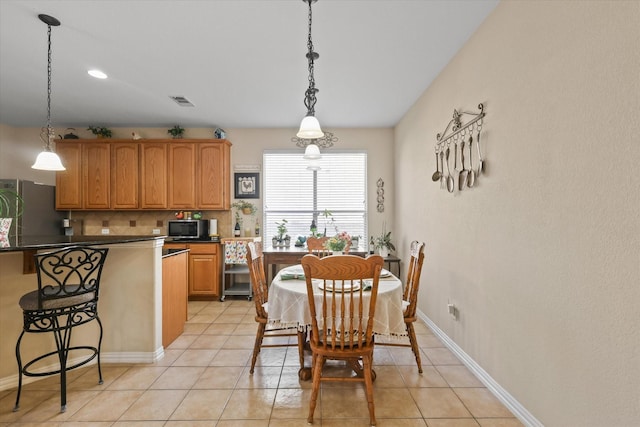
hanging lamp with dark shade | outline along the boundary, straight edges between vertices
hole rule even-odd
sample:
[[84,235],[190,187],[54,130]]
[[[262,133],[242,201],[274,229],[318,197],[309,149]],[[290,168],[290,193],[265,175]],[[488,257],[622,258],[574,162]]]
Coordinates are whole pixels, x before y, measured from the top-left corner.
[[47,72],[47,127],[42,129],[40,136],[44,144],[44,149],[37,157],[35,162],[32,166],[33,169],[52,171],[61,171],[65,169],[59,157],[53,150],[53,142],[55,135],[53,128],[51,126],[51,77],[52,71],[51,62],[51,26],[60,26],[60,21],[53,17],[45,14],[41,14],[37,17],[48,26],[48,49]]

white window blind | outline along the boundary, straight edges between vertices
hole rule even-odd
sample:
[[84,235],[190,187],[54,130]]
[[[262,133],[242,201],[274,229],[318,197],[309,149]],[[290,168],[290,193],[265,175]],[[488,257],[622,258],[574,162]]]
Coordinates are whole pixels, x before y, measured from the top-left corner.
[[[362,236],[361,245],[366,242],[367,231],[366,198],[367,191],[366,184],[367,157],[366,152],[356,151],[323,153],[319,162],[320,170],[316,171],[306,170],[309,162],[303,158],[303,152],[292,152],[265,151],[263,156],[264,184],[263,227],[266,247],[271,244],[271,240],[277,233],[277,223],[286,218],[288,231],[293,244],[298,236],[309,236],[311,223],[315,218],[319,234],[325,232],[330,236],[336,234],[336,230],[348,232],[352,236]],[[322,214],[326,209],[333,213],[327,224]]]

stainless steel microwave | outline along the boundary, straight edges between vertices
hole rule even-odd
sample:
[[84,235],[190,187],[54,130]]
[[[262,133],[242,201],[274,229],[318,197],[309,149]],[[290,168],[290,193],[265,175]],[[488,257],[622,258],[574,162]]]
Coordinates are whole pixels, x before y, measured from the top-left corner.
[[177,239],[206,239],[208,236],[208,220],[197,220],[168,220],[168,236]]

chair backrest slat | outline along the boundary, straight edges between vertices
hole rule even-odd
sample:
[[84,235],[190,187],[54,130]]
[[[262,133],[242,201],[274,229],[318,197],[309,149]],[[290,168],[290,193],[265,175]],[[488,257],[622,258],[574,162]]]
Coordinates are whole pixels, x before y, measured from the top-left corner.
[[[372,342],[373,332],[373,324],[380,272],[383,264],[382,256],[374,255],[364,258],[353,255],[337,255],[320,258],[312,254],[303,256],[302,265],[304,269],[311,315],[312,327],[311,338],[315,344],[334,349],[347,349]],[[371,291],[363,289],[371,280]],[[316,287],[321,287],[321,293],[315,294]]]
[[410,302],[405,310],[404,315],[406,317],[413,317],[416,315],[417,305],[417,300],[419,288],[421,272],[424,259],[424,250],[425,246],[424,242],[412,241],[410,247],[410,258],[406,282],[405,283],[403,300]]
[[256,316],[265,319],[269,316],[264,308],[264,304],[268,302],[268,285],[265,273],[264,264],[264,257],[262,249],[262,244],[259,242],[249,242],[246,255],[247,263],[249,268],[251,285],[253,289],[253,297],[256,308]]

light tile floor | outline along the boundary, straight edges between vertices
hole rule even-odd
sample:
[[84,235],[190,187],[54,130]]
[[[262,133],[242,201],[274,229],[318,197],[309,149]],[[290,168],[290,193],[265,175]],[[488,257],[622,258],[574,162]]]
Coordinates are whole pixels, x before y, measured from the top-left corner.
[[[59,413],[59,389],[57,375],[24,386],[20,412],[12,412],[16,389],[0,392],[0,426],[151,426],[279,427],[306,426],[311,383],[298,380],[298,360],[296,347],[266,348],[261,351],[254,375],[248,373],[256,329],[254,302],[228,299],[224,302],[189,302],[189,317],[184,333],[167,348],[163,359],[153,364],[122,365],[118,364],[103,365],[104,385],[97,385],[97,370],[95,366],[70,371],[68,381],[68,404],[66,413]],[[419,374],[410,348],[378,346],[375,351],[374,362],[377,375],[374,397],[378,426],[429,427],[510,427],[522,425],[439,340],[424,324],[418,322],[416,328],[422,353],[423,374]],[[362,383],[330,383],[323,384],[314,419],[314,426],[368,426],[368,413]]]

